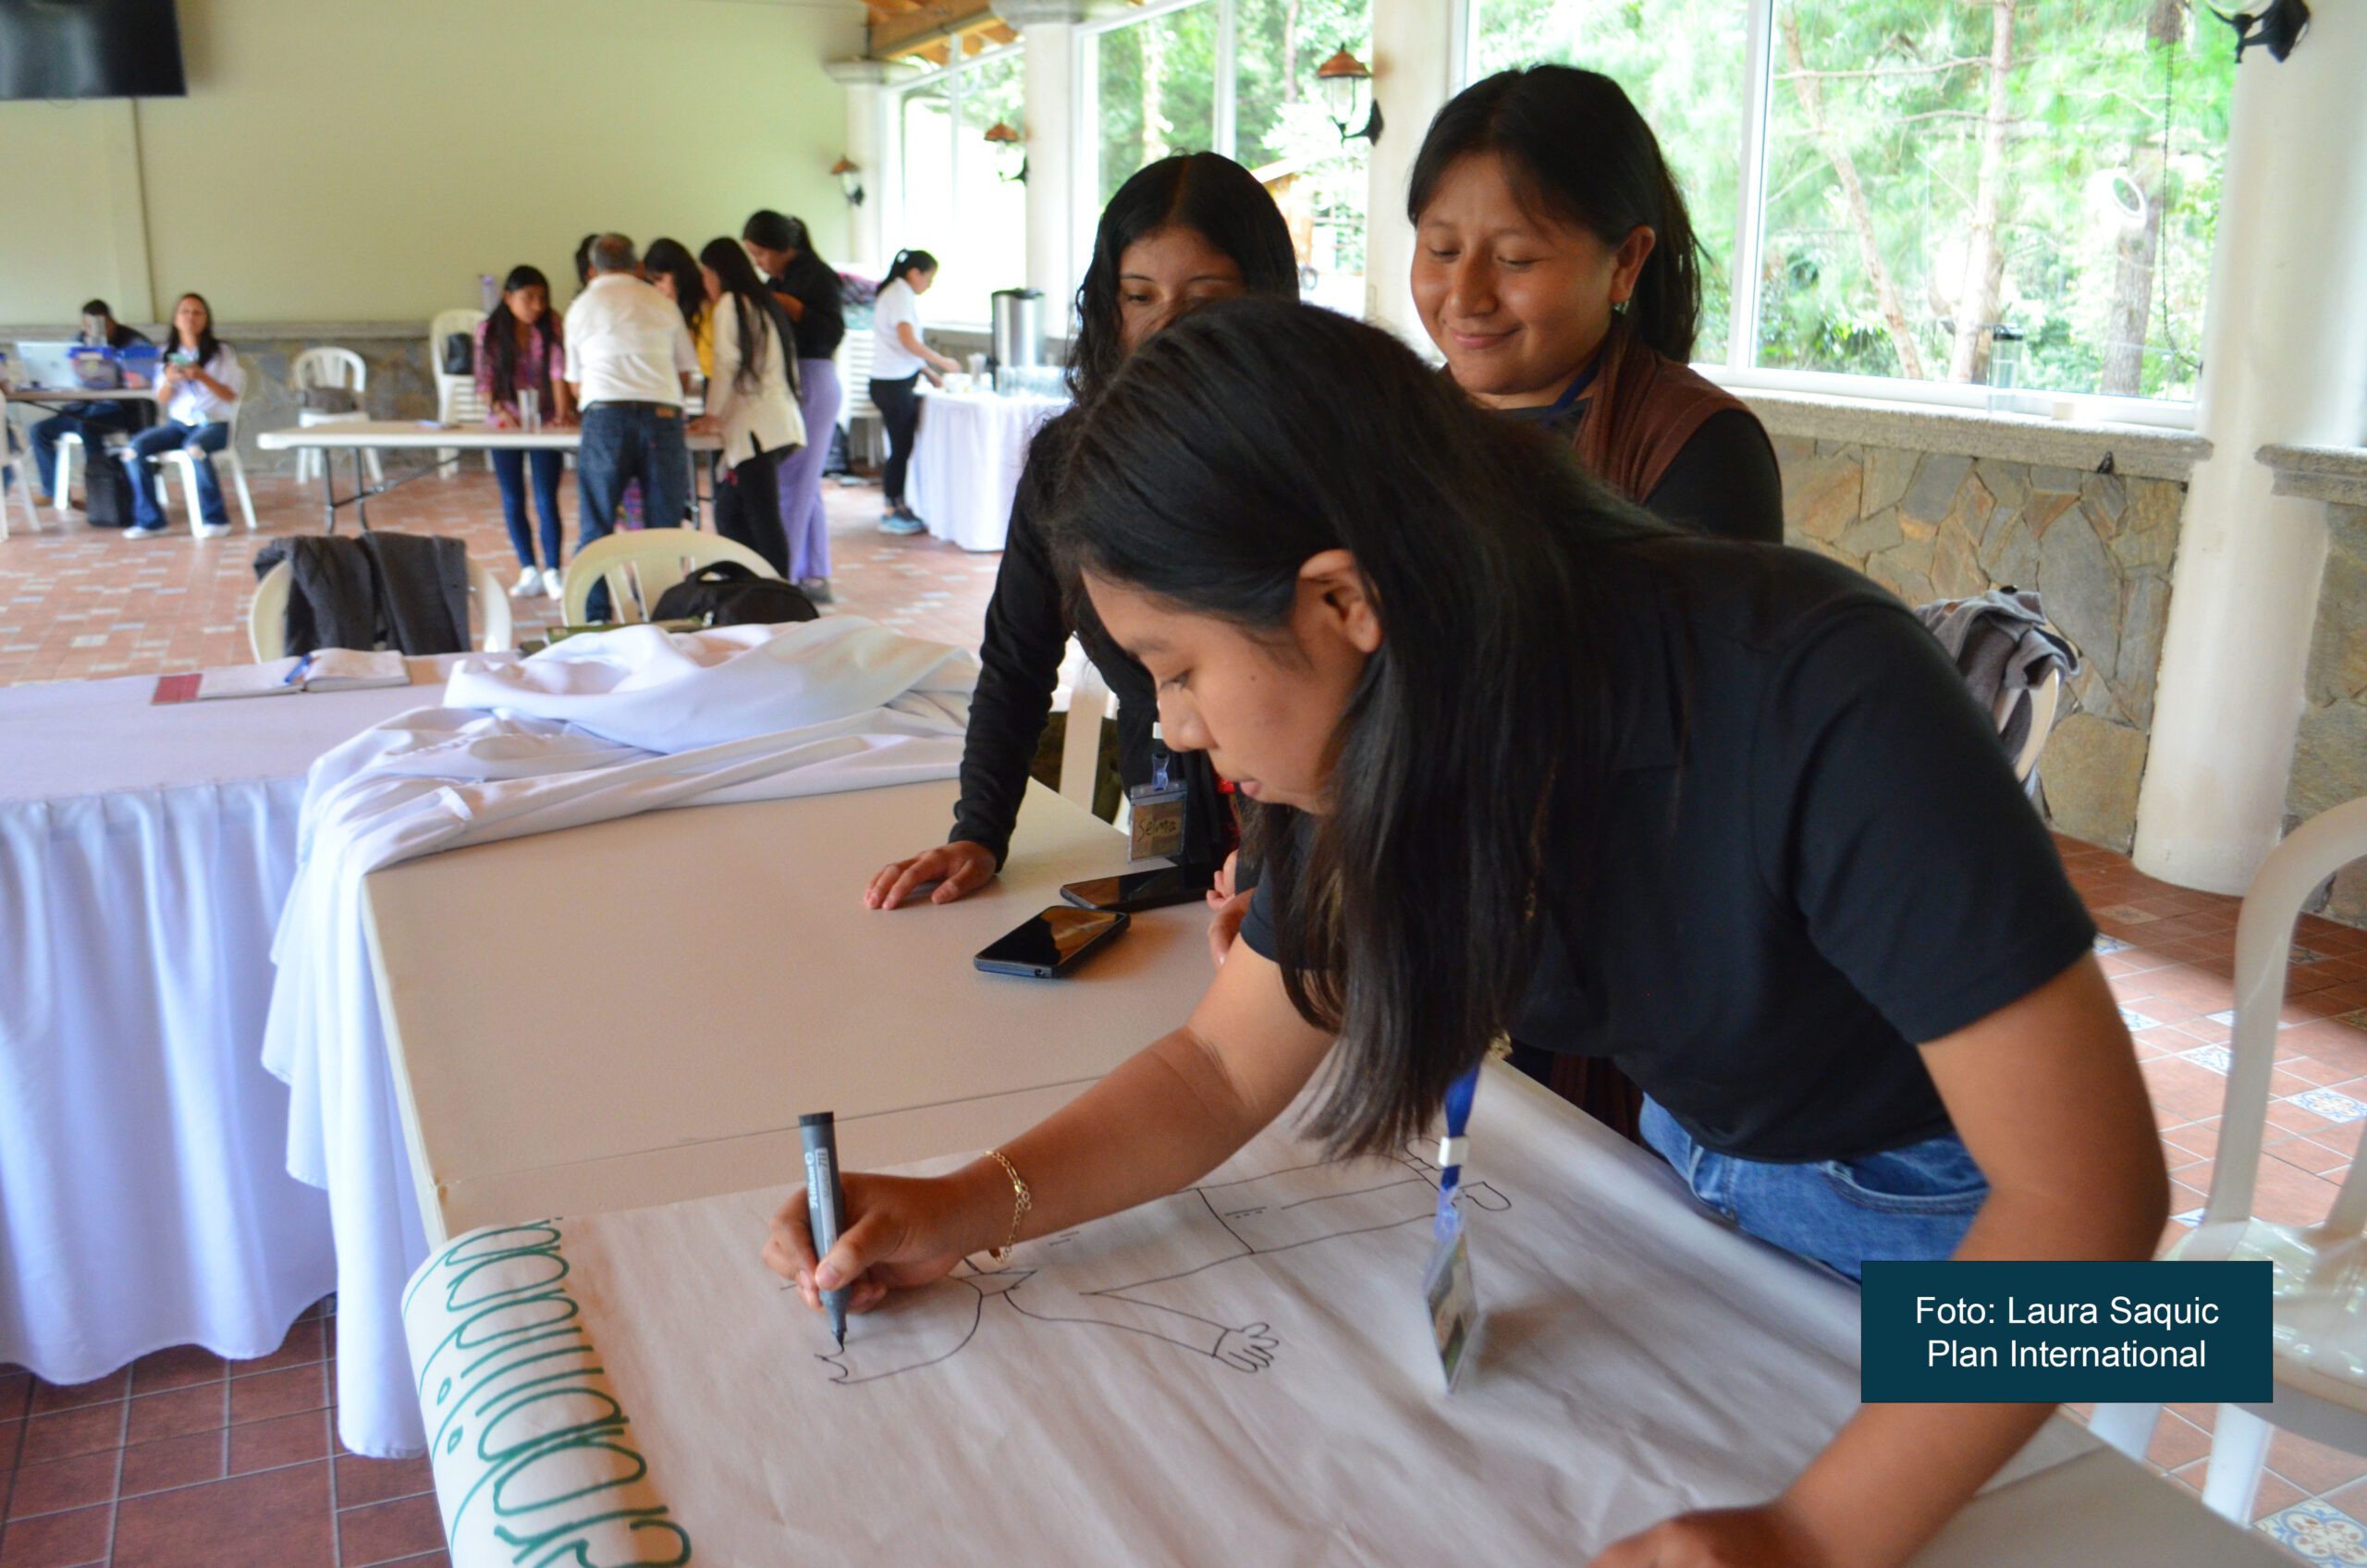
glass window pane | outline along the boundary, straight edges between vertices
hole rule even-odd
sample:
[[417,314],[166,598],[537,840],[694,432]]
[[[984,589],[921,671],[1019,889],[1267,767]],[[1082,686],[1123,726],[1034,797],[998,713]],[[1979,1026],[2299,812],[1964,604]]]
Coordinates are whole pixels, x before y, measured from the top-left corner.
[[941,81],[903,92],[901,104],[901,177],[899,182],[900,207],[882,239],[889,257],[898,250],[926,250],[943,258],[954,236],[951,106],[948,85]]
[[1326,59],[1343,46],[1369,64],[1370,0],[1237,0],[1236,156],[1264,181],[1284,212],[1302,268],[1306,297],[1346,313],[1361,314],[1364,307],[1364,243],[1368,141],[1345,141],[1331,116],[1315,74]]
[[1024,159],[1024,145],[1000,149],[985,141],[986,131],[999,122],[1025,132],[1024,55],[1016,49],[965,65],[961,72],[961,179],[955,192],[958,226],[943,249],[937,250],[942,271],[926,306],[932,320],[985,324],[989,318],[989,293],[1025,285],[1026,240],[1025,186],[1016,178]]
[[[2005,379],[2047,390],[2190,398],[2198,360],[2233,66],[2226,37],[2201,9],[2173,0],[1994,0],[1974,6],[1868,6],[1857,0],[1777,0],[1759,363],[1959,383]],[[2020,339],[1992,361],[2001,326]]]
[[1533,64],[1563,64],[1600,71],[1620,83],[1655,133],[1680,188],[1703,251],[1701,326],[1694,351],[1696,360],[1723,361],[1726,353],[1742,114],[1746,102],[1748,0],[1475,0],[1472,63],[1476,77]]
[[1214,139],[1215,6],[1207,2],[1098,35],[1097,40],[1099,129],[1098,213],[1124,180],[1146,165],[1174,153],[1209,150]]

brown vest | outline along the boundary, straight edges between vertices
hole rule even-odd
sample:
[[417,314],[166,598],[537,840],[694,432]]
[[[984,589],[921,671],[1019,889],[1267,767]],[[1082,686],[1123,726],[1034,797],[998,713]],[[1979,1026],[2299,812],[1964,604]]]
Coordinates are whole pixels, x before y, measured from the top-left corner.
[[1602,347],[1594,381],[1578,402],[1586,410],[1574,437],[1574,451],[1582,464],[1622,494],[1640,504],[1656,488],[1669,466],[1704,422],[1716,413],[1748,406],[1685,364],[1668,359],[1636,339],[1624,323],[1615,323]]

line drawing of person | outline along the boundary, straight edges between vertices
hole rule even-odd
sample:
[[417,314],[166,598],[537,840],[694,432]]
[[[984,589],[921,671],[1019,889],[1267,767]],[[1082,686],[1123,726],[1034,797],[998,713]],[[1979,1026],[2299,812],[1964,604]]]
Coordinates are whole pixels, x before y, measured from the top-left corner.
[[[1249,1257],[1267,1257],[1321,1242],[1429,1221],[1436,1214],[1439,1169],[1427,1155],[1434,1142],[1416,1138],[1390,1156],[1341,1161],[1314,1160],[1254,1176],[1207,1182],[1092,1223],[1092,1246],[1078,1246],[1084,1229],[1073,1229],[1023,1243],[1004,1267],[982,1269],[968,1259],[933,1285],[893,1296],[840,1351],[817,1355],[834,1384],[849,1388],[922,1370],[951,1359],[975,1341],[995,1300],[1030,1324],[1078,1324],[1147,1336],[1246,1374],[1269,1370],[1282,1343],[1267,1320],[1221,1321],[1159,1299],[1163,1288]],[[1498,1214],[1512,1207],[1509,1197],[1488,1182],[1461,1186],[1466,1207]]]

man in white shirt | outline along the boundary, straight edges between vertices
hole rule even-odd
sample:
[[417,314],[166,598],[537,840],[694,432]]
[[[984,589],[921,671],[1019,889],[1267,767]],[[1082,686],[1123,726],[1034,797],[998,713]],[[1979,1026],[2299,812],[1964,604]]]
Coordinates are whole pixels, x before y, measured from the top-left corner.
[[[681,526],[689,495],[690,471],[683,416],[685,394],[699,363],[679,307],[640,277],[633,242],[622,235],[606,234],[591,246],[592,281],[570,306],[565,322],[566,374],[582,412],[583,435],[578,459],[580,508],[579,551],[611,531],[624,488],[636,477],[642,483],[644,518],[649,526]],[[588,613],[604,618],[607,595],[595,588]]]

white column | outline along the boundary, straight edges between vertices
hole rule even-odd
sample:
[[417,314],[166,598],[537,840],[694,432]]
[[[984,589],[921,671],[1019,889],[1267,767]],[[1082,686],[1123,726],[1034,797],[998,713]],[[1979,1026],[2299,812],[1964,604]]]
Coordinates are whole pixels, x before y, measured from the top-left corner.
[[2271,495],[2272,473],[2254,459],[2263,443],[2356,445],[2367,436],[2367,6],[2324,5],[2287,62],[2249,50],[2237,78],[2204,335],[2197,425],[2214,451],[2194,472],[2185,508],[2134,846],[2136,864],[2162,879],[2213,891],[2239,892],[2278,839],[2327,539],[2323,504]]
[[1080,0],[997,0],[996,15],[1021,32],[1024,43],[1025,150],[1029,177],[1026,193],[1026,284],[1046,295],[1044,319],[1048,333],[1066,337],[1069,309],[1082,269],[1081,243],[1073,230],[1076,119],[1074,94],[1078,42],[1075,24],[1084,17]]
[[881,60],[852,59],[828,62],[824,69],[845,89],[846,111],[845,156],[858,165],[865,200],[860,206],[847,206],[847,228],[842,246],[831,259],[837,265],[857,261],[871,264],[884,264],[889,255],[883,248],[885,214],[889,199],[894,150],[885,123],[890,96],[881,90],[893,67]]
[[1434,0],[1373,0],[1372,95],[1386,118],[1384,132],[1369,155],[1367,230],[1367,317],[1428,352],[1430,345],[1415,312],[1408,281],[1413,252],[1413,232],[1404,214],[1408,179],[1429,122],[1455,91],[1454,71],[1463,53],[1461,32],[1464,6]]

